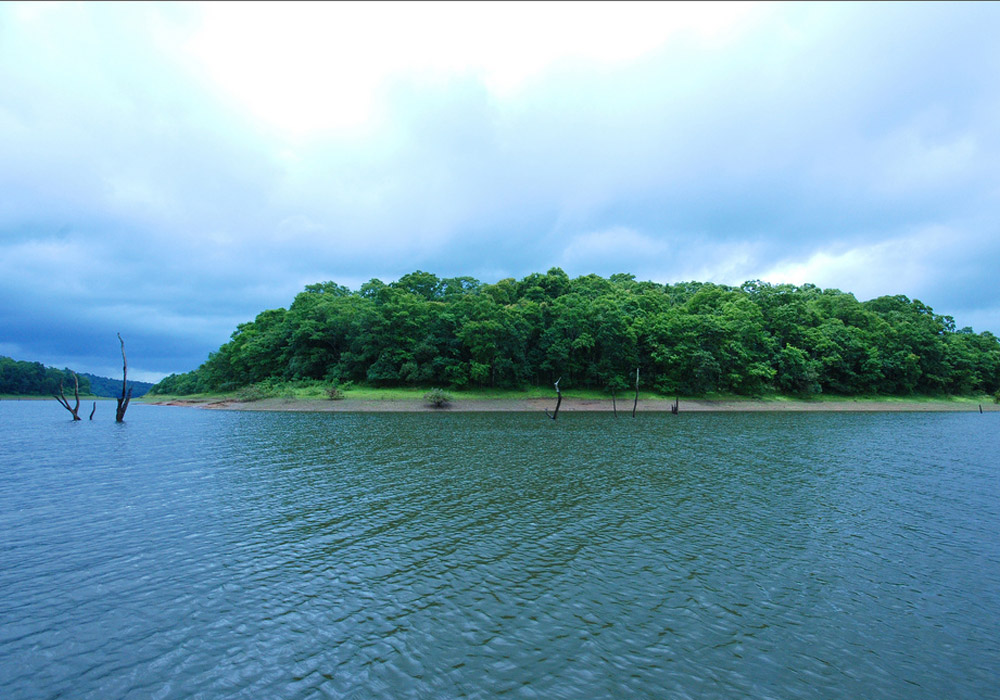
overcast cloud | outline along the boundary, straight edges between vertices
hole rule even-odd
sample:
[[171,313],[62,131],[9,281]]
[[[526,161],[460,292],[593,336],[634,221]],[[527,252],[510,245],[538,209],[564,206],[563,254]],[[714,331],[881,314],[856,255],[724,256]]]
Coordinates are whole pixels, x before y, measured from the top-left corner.
[[134,377],[147,380],[195,368],[242,323],[266,308],[287,306],[303,285],[330,279],[355,288],[373,276],[388,281],[415,269],[492,281],[560,266],[571,275],[624,272],[665,283],[693,279],[734,284],[757,278],[839,288],[863,299],[901,292],[966,325],[1000,334],[1000,286],[992,279],[1000,261],[1000,6],[993,4],[462,4],[38,4],[0,3],[0,354],[114,376],[120,369],[115,331],[125,336]]

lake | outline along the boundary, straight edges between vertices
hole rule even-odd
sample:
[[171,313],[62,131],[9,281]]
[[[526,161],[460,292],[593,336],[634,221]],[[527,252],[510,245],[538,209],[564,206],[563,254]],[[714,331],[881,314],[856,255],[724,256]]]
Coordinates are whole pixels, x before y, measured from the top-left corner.
[[0,698],[495,698],[996,698],[1000,664],[1000,413],[757,413],[641,414],[636,418],[573,412],[551,422],[542,413],[316,414],[226,412],[133,404],[123,425],[113,423],[114,402],[99,404],[95,420],[74,423],[56,402],[0,401]]

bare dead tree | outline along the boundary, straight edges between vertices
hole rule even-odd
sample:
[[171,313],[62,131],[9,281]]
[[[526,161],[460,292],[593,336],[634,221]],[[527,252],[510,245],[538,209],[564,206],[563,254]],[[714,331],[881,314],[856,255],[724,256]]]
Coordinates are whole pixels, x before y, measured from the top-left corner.
[[96,411],[96,401],[94,401],[91,413],[89,417],[89,420],[93,420],[93,417]]
[[124,416],[131,398],[132,391],[132,387],[127,387],[127,361],[124,346],[124,342],[119,332],[117,335],[121,345],[121,351],[123,359],[123,380],[121,397],[117,397],[116,422],[123,422]]
[[618,417],[616,405],[616,390],[612,384],[611,390],[613,407],[614,415],[616,418]]
[[677,397],[671,407],[671,413],[675,415],[677,415],[679,411],[679,397]]
[[77,421],[81,420],[78,413],[80,403],[78,390],[79,386],[77,374],[72,372],[74,380],[74,385],[75,406],[71,407],[65,396],[63,388],[63,382],[60,380],[59,391],[59,395],[53,394],[54,398],[67,410],[71,413],[73,421]]
[[555,382],[554,385],[557,395],[557,403],[554,412],[550,415],[547,409],[544,409],[547,416],[556,421],[562,398],[561,396],[561,392],[559,388],[559,383],[561,380],[561,376],[560,379]]
[[635,389],[635,398],[632,412],[632,416],[634,419],[636,412],[639,394],[639,369],[637,366],[636,370]]

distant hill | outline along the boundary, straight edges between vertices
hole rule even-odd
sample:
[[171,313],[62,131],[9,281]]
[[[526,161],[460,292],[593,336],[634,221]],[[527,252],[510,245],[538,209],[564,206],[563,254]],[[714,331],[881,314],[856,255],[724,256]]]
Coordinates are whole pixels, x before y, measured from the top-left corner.
[[[47,367],[37,362],[17,361],[5,356],[0,356],[0,394],[45,396],[57,393],[61,384],[65,391],[72,393],[74,386],[71,370]],[[79,391],[83,394],[90,393],[90,387],[86,377],[79,376]]]
[[[17,361],[5,356],[0,356],[0,394],[27,395],[36,395],[43,396],[57,394],[61,382],[65,392],[72,393],[73,387],[72,370],[47,367],[37,362]],[[101,397],[119,397],[121,389],[121,381],[82,372],[77,374],[80,394],[91,394]],[[129,385],[133,387],[132,397],[137,398],[146,394],[153,385],[147,382],[130,381]]]
[[[98,376],[88,373],[78,373],[81,378],[86,377],[89,381],[91,391],[95,396],[116,398],[120,396],[122,383],[120,379],[114,379]],[[127,383],[133,387],[132,397],[137,398],[146,394],[153,385],[152,383],[131,380]]]

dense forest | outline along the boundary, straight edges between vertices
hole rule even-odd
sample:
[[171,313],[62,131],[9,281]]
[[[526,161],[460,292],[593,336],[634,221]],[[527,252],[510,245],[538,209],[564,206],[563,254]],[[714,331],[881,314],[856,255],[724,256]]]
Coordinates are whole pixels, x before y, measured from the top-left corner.
[[805,396],[825,393],[848,395],[965,394],[1000,391],[1000,340],[990,333],[955,328],[954,320],[900,294],[863,302],[840,290],[752,281],[737,287],[695,282],[671,284],[638,281],[630,274],[571,277],[558,268],[488,285],[469,277],[443,278],[419,270],[388,284],[374,278],[355,292],[333,282],[308,285],[288,307],[262,311],[254,321],[239,325],[228,341],[195,371],[165,378],[153,390],[158,393],[181,394],[229,390],[268,380],[322,380],[334,383],[357,382],[377,386],[519,387],[548,384],[561,377],[562,387],[627,388],[638,366],[643,386],[664,394],[701,395],[714,392],[753,395],[775,392]]
[[[62,383],[64,390],[72,394],[74,387],[73,372],[68,369],[61,370],[45,366],[37,362],[17,361],[5,356],[0,356],[0,394],[51,396],[59,393],[60,383]],[[79,377],[79,393],[90,394],[92,390],[89,380],[82,373]]]

